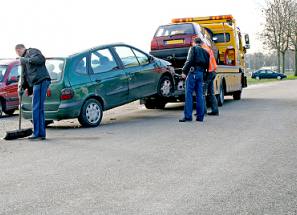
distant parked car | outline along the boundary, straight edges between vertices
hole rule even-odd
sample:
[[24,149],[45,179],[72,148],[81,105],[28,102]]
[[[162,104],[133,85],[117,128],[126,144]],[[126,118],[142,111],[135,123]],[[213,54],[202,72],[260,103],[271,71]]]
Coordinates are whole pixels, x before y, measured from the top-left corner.
[[[102,119],[103,111],[143,98],[155,95],[168,97],[172,92],[174,85],[174,71],[169,62],[153,57],[134,47],[121,43],[96,47],[64,58],[50,59],[53,65],[48,67],[51,77],[55,77],[52,81],[47,93],[47,98],[45,104],[45,116],[46,120],[59,120],[77,118],[83,127],[94,127],[99,125]],[[31,97],[25,96],[23,100],[22,109],[24,118],[30,119],[32,115]],[[156,106],[164,108],[166,103],[162,101],[154,101]]]
[[19,61],[6,59],[7,60],[1,59],[0,62],[0,116],[2,116],[4,112],[7,115],[13,115],[13,114],[18,108],[19,103],[18,94],[18,82],[21,72],[21,68],[19,64]]
[[254,72],[253,72],[251,77],[255,79],[276,79],[281,80],[285,78],[286,78],[288,77],[284,74],[270,70],[258,70]]

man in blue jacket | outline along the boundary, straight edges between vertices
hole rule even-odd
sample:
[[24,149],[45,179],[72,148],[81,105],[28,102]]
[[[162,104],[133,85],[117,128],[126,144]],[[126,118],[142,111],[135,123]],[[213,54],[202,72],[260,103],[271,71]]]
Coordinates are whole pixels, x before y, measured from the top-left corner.
[[205,73],[209,66],[209,56],[208,52],[204,50],[201,46],[203,41],[199,38],[194,39],[195,46],[191,47],[189,50],[188,56],[184,66],[182,69],[183,72],[181,77],[186,78],[185,101],[184,113],[184,117],[178,121],[183,122],[192,121],[193,103],[193,92],[196,91],[196,114],[197,116],[196,121],[203,122],[204,118],[205,110],[204,111],[205,104],[204,106],[203,87],[204,77]]
[[24,90],[28,90],[29,94],[33,93],[32,102],[32,111],[34,130],[33,135],[28,139],[35,140],[39,140],[37,139],[46,140],[46,130],[44,109],[44,105],[48,88],[50,84],[51,80],[49,74],[45,65],[46,59],[38,49],[30,48],[27,50],[23,44],[18,44],[15,48],[16,53],[20,58],[22,69],[21,81],[19,91],[20,96],[23,96]]

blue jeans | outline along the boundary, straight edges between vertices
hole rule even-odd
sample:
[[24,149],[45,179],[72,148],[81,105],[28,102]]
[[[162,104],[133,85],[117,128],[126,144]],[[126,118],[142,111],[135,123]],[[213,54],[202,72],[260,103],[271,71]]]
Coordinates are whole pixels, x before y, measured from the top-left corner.
[[45,122],[44,105],[48,88],[50,84],[50,80],[45,80],[40,83],[33,86],[33,99],[32,97],[33,124],[34,130],[33,135],[37,137],[46,137],[46,127]]
[[186,119],[191,120],[192,120],[193,104],[193,93],[195,90],[196,94],[196,106],[197,120],[202,121],[203,121],[204,117],[204,106],[203,85],[203,71],[198,69],[193,72],[189,73],[186,80],[185,104],[184,113]]

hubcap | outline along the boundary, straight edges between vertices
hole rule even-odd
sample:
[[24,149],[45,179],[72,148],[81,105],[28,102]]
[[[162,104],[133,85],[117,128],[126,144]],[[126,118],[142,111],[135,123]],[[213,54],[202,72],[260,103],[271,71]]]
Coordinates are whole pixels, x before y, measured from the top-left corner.
[[279,80],[282,78],[279,76],[276,78]]
[[92,124],[96,124],[100,119],[101,115],[101,111],[99,106],[97,105],[99,104],[94,103],[90,103],[87,107],[86,112],[86,116],[88,121]]
[[169,96],[171,91],[171,82],[169,80],[165,80],[162,85],[161,88],[161,92],[162,96]]

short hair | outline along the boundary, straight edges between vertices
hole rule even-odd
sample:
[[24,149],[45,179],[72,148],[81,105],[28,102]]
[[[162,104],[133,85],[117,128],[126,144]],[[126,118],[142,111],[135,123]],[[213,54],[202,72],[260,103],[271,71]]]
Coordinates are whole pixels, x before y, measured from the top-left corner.
[[194,39],[194,43],[199,45],[203,43],[203,40],[202,42],[201,38],[198,37]]
[[17,44],[15,47],[15,49],[21,49],[25,48],[25,45],[23,44]]

